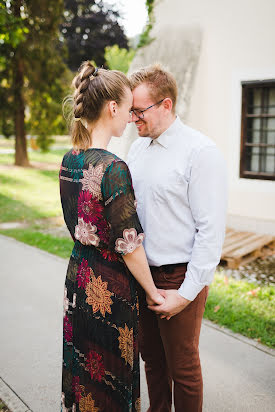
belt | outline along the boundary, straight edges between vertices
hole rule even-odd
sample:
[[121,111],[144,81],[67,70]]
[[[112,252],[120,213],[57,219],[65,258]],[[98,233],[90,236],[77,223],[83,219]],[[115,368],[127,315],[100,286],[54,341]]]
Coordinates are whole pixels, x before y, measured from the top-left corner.
[[162,269],[166,272],[168,273],[172,273],[173,272],[175,268],[180,267],[187,267],[188,262],[183,262],[185,263],[168,264],[160,266],[150,266],[150,268]]

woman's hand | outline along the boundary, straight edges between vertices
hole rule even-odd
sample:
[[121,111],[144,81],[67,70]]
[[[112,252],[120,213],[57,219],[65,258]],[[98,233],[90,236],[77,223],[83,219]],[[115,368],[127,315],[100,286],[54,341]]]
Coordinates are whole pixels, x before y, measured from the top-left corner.
[[150,306],[161,305],[163,304],[165,300],[163,296],[157,291],[154,294],[149,296],[150,295],[146,294],[146,300],[148,305]]

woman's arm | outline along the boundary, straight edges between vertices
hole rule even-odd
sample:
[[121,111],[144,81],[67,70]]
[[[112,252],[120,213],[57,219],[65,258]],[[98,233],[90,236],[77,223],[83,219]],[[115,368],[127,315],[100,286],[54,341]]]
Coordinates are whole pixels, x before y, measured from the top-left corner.
[[145,291],[147,296],[147,303],[150,305],[158,305],[164,303],[164,298],[159,294],[155,285],[153,281],[148,263],[144,249],[143,245],[138,246],[132,253],[128,253],[122,256],[129,270]]

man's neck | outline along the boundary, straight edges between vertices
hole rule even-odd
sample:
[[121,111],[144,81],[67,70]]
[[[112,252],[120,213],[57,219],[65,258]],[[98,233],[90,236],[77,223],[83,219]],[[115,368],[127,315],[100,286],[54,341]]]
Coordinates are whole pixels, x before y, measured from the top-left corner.
[[170,114],[172,115],[165,119],[164,118],[162,124],[160,126],[160,130],[159,128],[158,135],[156,136],[151,138],[155,139],[157,138],[167,130],[172,124],[176,119],[176,115],[174,114]]

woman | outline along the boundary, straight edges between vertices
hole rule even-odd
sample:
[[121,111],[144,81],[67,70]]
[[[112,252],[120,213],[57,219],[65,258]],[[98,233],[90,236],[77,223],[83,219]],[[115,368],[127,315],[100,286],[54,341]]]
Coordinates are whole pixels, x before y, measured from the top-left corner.
[[132,97],[129,82],[122,72],[94,68],[89,62],[84,62],[73,82],[75,88],[72,131],[71,130],[73,147],[63,158],[60,173],[60,187],[62,207],[65,221],[75,243],[69,263],[65,284],[64,309],[62,397],[62,411],[101,412],[138,411],[140,407],[139,378],[139,358],[137,342],[138,305],[136,287],[136,279],[146,292],[148,304],[159,304],[163,302],[153,282],[142,244],[144,236],[136,211],[136,203],[129,171],[125,162],[106,150],[108,144],[112,136],[121,136],[131,115]]

